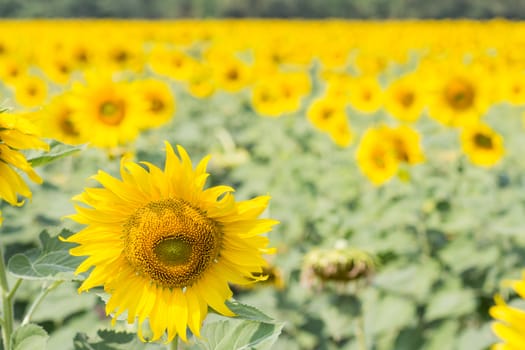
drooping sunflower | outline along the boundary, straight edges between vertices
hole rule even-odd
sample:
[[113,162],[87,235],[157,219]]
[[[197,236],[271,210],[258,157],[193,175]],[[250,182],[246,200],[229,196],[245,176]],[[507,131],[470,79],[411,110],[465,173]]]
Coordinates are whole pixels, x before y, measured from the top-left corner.
[[49,145],[41,140],[38,135],[38,130],[30,121],[21,115],[6,113],[0,113],[0,175],[0,198],[15,206],[21,206],[25,201],[18,199],[18,195],[31,199],[31,192],[28,186],[24,180],[14,168],[18,169],[25,173],[34,183],[42,183],[42,180],[32,167],[20,150],[33,149],[49,150]]
[[89,256],[75,271],[80,274],[94,267],[78,291],[85,291],[101,285],[110,296],[106,306],[106,312],[116,318],[126,310],[128,324],[138,319],[138,336],[143,339],[142,326],[147,318],[152,334],[151,341],[158,340],[167,332],[167,341],[171,341],[177,334],[185,341],[187,328],[198,337],[209,307],[226,316],[234,315],[224,303],[233,295],[227,283],[244,284],[262,280],[263,267],[267,264],[263,254],[273,254],[273,249],[267,247],[269,239],[261,234],[270,230],[277,220],[257,218],[267,207],[270,196],[260,196],[250,200],[236,202],[230,186],[219,186],[203,189],[208,174],[204,171],[209,157],[204,158],[193,170],[190,158],[182,146],[177,147],[180,160],[166,141],[166,159],[164,171],[149,162],[142,162],[143,166],[123,158],[121,165],[121,181],[101,171],[93,178],[102,184],[104,188],[89,188],[73,199],[89,208],[78,205],[72,219],[88,226],[66,240],[80,244],[69,252],[76,256]]
[[[502,342],[495,344],[491,347],[491,350],[517,350],[525,348],[525,311],[515,307],[509,306],[499,294],[494,297],[496,304],[489,309],[490,315],[498,321],[492,324],[492,330],[502,341]],[[525,299],[525,280],[512,280],[505,283],[515,290],[522,299]]]
[[502,136],[497,133],[487,125],[483,123],[477,123],[479,124],[464,128],[461,133],[461,143],[463,151],[472,163],[479,166],[490,167],[498,163],[503,156],[505,151]]

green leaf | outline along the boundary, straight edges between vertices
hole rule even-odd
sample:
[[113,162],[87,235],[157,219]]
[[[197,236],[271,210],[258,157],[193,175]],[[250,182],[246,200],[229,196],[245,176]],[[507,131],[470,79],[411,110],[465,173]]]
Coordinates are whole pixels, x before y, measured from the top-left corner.
[[429,331],[429,337],[426,343],[425,349],[431,350],[454,349],[457,338],[457,334],[459,326],[459,322],[456,320],[446,320],[448,321],[441,322],[438,327],[433,328],[431,333]]
[[86,145],[73,146],[65,144],[55,140],[51,140],[50,146],[50,150],[47,152],[40,152],[33,156],[31,155],[27,158],[33,167],[40,166],[47,164],[61,158],[68,156],[81,150],[85,149]]
[[205,324],[202,330],[202,337],[196,339],[196,344],[199,348],[213,350],[229,350],[233,349],[240,350],[247,350],[256,349],[260,350],[271,349],[277,338],[281,332],[284,324],[280,323],[271,323],[232,319],[228,319]]
[[497,261],[500,255],[499,250],[496,246],[489,246],[483,247],[476,244],[472,236],[458,238],[449,243],[439,254],[440,258],[456,273],[461,273],[472,268],[478,270],[486,269],[494,265]]
[[[76,245],[74,244],[61,241],[57,236],[51,237],[48,232],[44,230],[40,233],[39,237],[42,248],[31,249],[29,251],[13,255],[9,260],[8,265],[9,272],[19,278],[34,280],[81,280],[82,276],[77,276],[73,273],[77,267],[82,261],[84,257],[76,257],[69,254],[69,250]],[[67,230],[62,230],[58,236],[64,237],[70,236],[73,233]]]
[[270,323],[274,321],[273,319],[254,307],[249,305],[243,304],[234,300],[230,301],[226,301],[226,304],[231,311],[234,312],[237,316],[236,318],[247,320],[262,322]]
[[48,336],[47,332],[40,326],[33,324],[27,324],[17,329],[13,334],[11,341],[11,348],[14,350],[26,350],[41,349],[45,349]]
[[453,318],[473,312],[475,310],[476,306],[475,296],[472,290],[466,289],[446,289],[437,292],[430,297],[425,315],[426,321],[431,321],[442,318]]
[[393,295],[382,295],[379,293],[375,298],[371,297],[365,300],[363,305],[365,324],[365,332],[376,335],[385,332],[385,333],[392,332],[397,333],[402,329],[408,326],[413,326],[416,322],[416,304],[410,299]]
[[139,341],[134,333],[121,332],[113,330],[98,330],[97,333],[99,339],[91,339],[84,333],[77,333],[73,340],[74,348],[76,350],[137,350],[146,348],[146,344]]
[[382,270],[374,279],[374,285],[389,292],[398,293],[407,296],[413,297],[418,301],[423,301],[431,294],[433,284],[438,280],[440,271],[439,265],[434,260],[427,260],[421,265],[415,265],[411,263],[398,266],[390,266]]

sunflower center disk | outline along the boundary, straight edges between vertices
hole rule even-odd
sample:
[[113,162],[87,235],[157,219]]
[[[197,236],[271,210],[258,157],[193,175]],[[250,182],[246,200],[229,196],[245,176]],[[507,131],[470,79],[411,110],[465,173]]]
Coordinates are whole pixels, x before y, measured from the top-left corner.
[[124,118],[125,114],[125,109],[123,101],[104,101],[99,107],[99,113],[98,118],[104,123],[112,126],[119,125]]
[[158,284],[170,288],[181,288],[190,286],[200,278],[205,271],[218,257],[222,239],[222,232],[219,225],[213,220],[206,217],[205,213],[181,199],[166,199],[148,203],[130,216],[124,225],[125,243],[125,256],[132,267],[140,274]]
[[450,82],[446,88],[445,97],[448,103],[453,109],[458,110],[465,110],[469,108],[474,104],[475,92],[474,87],[470,83],[466,81],[459,80]]

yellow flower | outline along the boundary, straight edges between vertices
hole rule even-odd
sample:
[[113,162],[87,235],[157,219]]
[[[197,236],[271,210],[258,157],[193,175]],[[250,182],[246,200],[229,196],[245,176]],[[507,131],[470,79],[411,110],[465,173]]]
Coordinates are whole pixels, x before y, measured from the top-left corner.
[[149,64],[151,65],[151,69],[157,74],[167,76],[176,80],[187,81],[192,76],[192,72],[194,68],[198,63],[195,59],[183,52],[178,50],[174,50],[159,46],[157,46],[152,51],[149,58]]
[[31,180],[36,183],[42,183],[42,179],[39,176],[33,169],[31,165],[19,150],[36,149],[48,150],[49,146],[38,137],[36,127],[27,119],[20,115],[5,113],[0,113],[0,174],[0,198],[12,205],[19,206],[25,202],[18,200],[18,194],[24,197],[31,198],[31,192],[28,186],[17,171],[13,170],[16,168],[26,173]]
[[424,159],[423,151],[421,147],[419,134],[413,129],[407,126],[391,127],[383,125],[377,127],[368,129],[365,133],[358,148],[356,153],[358,164],[364,174],[376,185],[381,185],[392,177],[398,172],[399,164],[404,163],[410,165],[421,163]]
[[340,147],[348,147],[351,143],[353,138],[353,134],[351,129],[350,124],[345,116],[344,118],[337,118],[332,122],[328,131],[329,135],[334,143]]
[[44,103],[47,98],[48,94],[48,87],[46,82],[41,78],[36,76],[30,75],[26,75],[18,77],[14,83],[15,97],[17,102],[21,105],[25,107],[35,107],[40,106]]
[[42,131],[43,136],[55,139],[68,144],[79,144],[85,141],[81,136],[77,126],[73,120],[74,108],[72,104],[72,98],[71,94],[68,93],[56,96],[45,106],[40,114],[42,118],[39,118],[38,123]]
[[414,74],[404,76],[393,82],[387,88],[385,96],[385,108],[392,116],[401,121],[406,122],[415,122],[420,116],[425,106],[424,101],[421,95],[422,91],[420,87],[421,84],[417,75]]
[[509,103],[513,105],[525,105],[525,75],[521,69],[513,69],[505,72],[501,77],[501,92],[501,100]]
[[142,107],[141,100],[131,84],[122,82],[115,82],[108,77],[95,75],[90,77],[86,86],[75,86],[75,97],[72,102],[74,112],[72,120],[82,138],[89,141],[92,145],[100,147],[115,147],[133,140],[138,136]]
[[211,72],[211,67],[206,64],[199,63],[194,65],[188,80],[187,89],[189,93],[193,96],[197,98],[206,98],[210,96],[214,93],[215,89],[215,84]]
[[169,121],[174,116],[175,110],[175,100],[172,92],[169,86],[162,81],[153,79],[149,79],[136,82],[138,95],[137,99],[143,98],[144,102],[144,110],[140,119],[141,126],[145,128],[161,126]]
[[251,80],[251,68],[239,59],[231,58],[227,58],[224,60],[218,61],[214,63],[213,72],[214,80],[216,83],[218,88],[233,93],[238,92],[247,86]]
[[446,126],[459,127],[471,125],[477,123],[489,107],[491,101],[488,95],[487,83],[488,79],[481,70],[467,67],[460,65],[454,67],[451,62],[451,67],[443,68],[436,68],[432,77],[429,77],[429,115],[433,118]]
[[252,90],[251,97],[252,105],[255,111],[262,116],[269,117],[277,117],[297,111],[301,105],[302,99],[310,90],[310,80],[305,74],[288,72],[290,73],[274,73],[268,76],[261,76],[255,85]]
[[[492,330],[503,342],[493,345],[491,349],[494,350],[519,350],[525,348],[525,311],[511,306],[507,305],[501,296],[497,295],[494,297],[496,305],[491,307],[489,310],[490,315],[498,321],[492,324]],[[507,281],[506,284],[509,284],[518,294],[522,299],[525,298],[525,281],[521,280],[516,280],[514,281]]]
[[407,126],[399,126],[395,128],[383,127],[380,129],[384,136],[384,142],[389,143],[394,153],[397,161],[413,165],[423,162],[424,156],[421,146],[420,135],[413,129]]
[[328,131],[332,129],[332,126],[335,122],[346,118],[345,106],[339,98],[335,97],[335,98],[329,95],[314,100],[307,110],[307,118],[319,131]]
[[4,82],[11,85],[23,74],[23,72],[27,70],[27,64],[21,60],[19,60],[12,56],[2,56],[0,59],[0,79]]
[[377,186],[381,185],[392,178],[397,173],[399,166],[399,162],[389,143],[384,142],[384,134],[379,128],[369,128],[364,134],[358,147],[356,153],[356,157],[358,165],[363,174],[368,177],[371,182]]
[[350,104],[354,109],[363,113],[374,113],[382,107],[384,98],[384,93],[378,81],[375,77],[360,77],[351,82],[350,91]]
[[490,167],[498,163],[504,154],[503,138],[483,122],[476,125],[464,128],[461,133],[461,143],[463,151],[472,163],[479,166]]
[[178,334],[185,341],[187,326],[197,337],[209,307],[226,316],[234,316],[224,303],[233,296],[228,283],[245,284],[265,279],[260,275],[267,263],[262,254],[271,254],[275,251],[267,246],[270,240],[262,234],[270,230],[277,220],[257,218],[267,207],[270,197],[262,196],[237,203],[229,186],[219,186],[203,189],[208,175],[205,170],[209,157],[204,158],[193,170],[191,160],[183,147],[178,146],[179,159],[170,145],[166,142],[166,159],[164,171],[149,162],[142,162],[142,166],[124,158],[121,163],[121,181],[101,171],[93,178],[102,184],[103,188],[89,188],[73,199],[89,208],[78,205],[72,219],[88,226],[66,240],[80,244],[69,252],[74,256],[89,256],[77,269],[77,274],[93,269],[78,291],[85,291],[101,285],[110,296],[106,306],[106,314],[113,314],[113,320],[127,310],[127,323],[132,323],[138,318],[138,335],[142,340],[142,326],[147,318],[153,334],[150,341],[158,340],[166,331],[168,343]]

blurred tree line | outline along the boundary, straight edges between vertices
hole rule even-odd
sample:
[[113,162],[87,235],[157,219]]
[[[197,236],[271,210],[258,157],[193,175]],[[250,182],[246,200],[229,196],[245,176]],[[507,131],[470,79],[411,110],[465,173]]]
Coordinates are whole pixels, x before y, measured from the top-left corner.
[[460,18],[464,17],[482,19],[498,17],[513,19],[525,19],[525,1],[509,0],[442,0],[438,1],[422,0],[46,0],[0,0],[0,16],[4,18],[67,17],[159,18],[207,18],[220,17],[241,18],[245,17],[306,18],[322,18],[331,17],[361,19],[398,18]]

